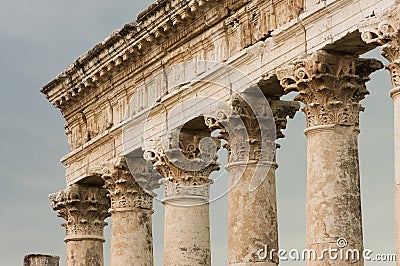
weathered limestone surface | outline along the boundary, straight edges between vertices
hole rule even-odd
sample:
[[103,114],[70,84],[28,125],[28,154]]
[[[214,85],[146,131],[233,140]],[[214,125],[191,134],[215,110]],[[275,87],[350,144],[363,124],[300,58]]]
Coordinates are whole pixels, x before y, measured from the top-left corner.
[[[382,64],[376,60],[360,59],[350,56],[346,56],[319,51],[308,58],[296,62],[288,69],[280,73],[281,83],[287,91],[298,90],[299,94],[295,97],[306,104],[303,110],[306,115],[307,127],[305,133],[307,137],[307,204],[306,208],[307,240],[307,248],[316,250],[319,255],[324,249],[333,248],[339,248],[336,242],[340,238],[346,239],[347,243],[346,249],[358,249],[361,255],[363,248],[363,240],[361,214],[360,181],[358,154],[359,112],[364,109],[359,103],[368,93],[364,83],[369,80],[368,75],[378,69],[382,68]],[[363,259],[357,260],[330,260],[329,256],[325,256],[324,260],[308,260],[306,265],[363,265]]]
[[103,233],[103,228],[107,223],[103,220],[109,216],[108,209],[110,206],[109,200],[106,195],[106,190],[98,187],[92,187],[76,184],[49,196],[52,202],[53,209],[57,211],[58,215],[67,221],[61,225],[66,228],[66,236],[65,240],[67,248],[66,263],[67,266],[78,266],[85,265],[104,266],[103,249],[104,238]]
[[60,257],[56,256],[49,255],[35,254],[29,254],[24,257],[24,266],[59,266],[59,261]]
[[[164,250],[164,265],[211,265],[210,227],[208,197],[209,184],[200,189],[206,193],[199,193],[197,196],[192,193],[174,193],[175,199],[171,200],[167,198],[164,200],[165,212]],[[179,184],[178,186],[168,181],[168,184],[164,183],[164,187],[171,190],[179,189]],[[197,197],[204,197],[204,199],[200,199]],[[168,193],[166,197],[170,196]],[[185,190],[186,188],[181,189]]]
[[[210,132],[204,125],[204,129],[190,130],[182,129],[173,134],[165,147],[160,144],[152,150],[147,151],[148,159],[152,161],[155,167],[163,176],[165,216],[164,243],[164,265],[211,265],[210,230],[209,207],[209,187],[212,181],[209,177],[210,173],[219,169],[216,154],[216,150],[208,150],[208,145],[204,145],[203,138],[210,137]],[[219,144],[218,140],[214,138],[213,142]]]
[[[124,158],[117,158],[103,164],[100,168],[100,173],[105,182],[105,188],[110,191],[109,196],[111,200],[111,207],[110,211],[112,220],[111,247],[111,265],[116,266],[134,265],[141,266],[153,265],[152,217],[153,209],[153,197],[140,186],[132,175]],[[144,172],[140,174],[149,174]]]
[[[267,245],[269,249],[273,249],[278,250],[278,234],[275,175],[276,165],[271,163],[266,162],[258,164],[258,162],[242,163],[238,162],[227,165],[227,169],[229,174],[229,188],[230,186],[228,205],[228,255],[229,265],[278,265],[278,259],[276,255],[271,261],[269,255],[265,260],[258,258],[257,251]],[[249,191],[249,187],[255,171],[254,167],[263,167],[267,176],[255,191]],[[241,173],[240,181],[235,182],[235,173]]]
[[229,162],[226,167],[229,178],[228,215],[228,265],[277,265],[279,261],[277,255],[271,259],[269,255],[266,259],[258,257],[257,251],[267,245],[269,250],[278,250],[278,233],[275,172],[277,165],[275,161],[275,141],[277,137],[283,137],[281,130],[286,128],[286,116],[293,117],[300,105],[294,102],[285,102],[277,100],[277,95],[267,100],[259,90],[260,96],[255,89],[249,89],[243,93],[243,98],[238,95],[232,97],[231,102],[232,113],[227,115],[226,120],[206,119],[208,126],[213,129],[221,129],[219,137],[229,142],[226,146],[229,152]]

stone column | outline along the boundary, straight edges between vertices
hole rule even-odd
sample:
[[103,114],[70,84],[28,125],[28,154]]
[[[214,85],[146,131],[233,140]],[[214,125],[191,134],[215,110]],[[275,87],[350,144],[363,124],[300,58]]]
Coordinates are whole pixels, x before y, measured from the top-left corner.
[[109,200],[106,195],[106,190],[102,188],[75,184],[49,196],[52,202],[52,207],[58,214],[58,216],[63,218],[67,221],[61,225],[66,228],[66,265],[70,266],[93,265],[100,266],[104,265],[103,250],[104,237],[103,232],[104,227],[107,223],[103,220],[109,216],[108,209],[110,205]]
[[[108,161],[101,166],[101,174],[105,183],[104,187],[110,191],[109,196],[111,200],[111,207],[110,211],[112,220],[111,247],[111,265],[116,266],[124,266],[129,265],[146,266],[153,265],[152,217],[153,211],[153,196],[144,190],[137,182],[128,168],[125,158],[121,157]],[[146,170],[146,165],[144,163],[137,166],[142,170],[135,175],[150,175],[151,173]],[[142,157],[140,161],[144,161]]]
[[[209,123],[212,129],[221,128],[220,137],[228,141],[229,161],[226,167],[229,179],[228,210],[228,264],[232,266],[259,265],[259,266],[278,265],[278,232],[275,173],[277,166],[275,161],[276,137],[275,125],[278,127],[278,137],[284,137],[280,130],[286,128],[287,116],[293,117],[300,105],[295,102],[284,102],[277,99],[273,100],[264,98],[260,91],[260,95],[249,90],[243,97],[237,96],[232,97],[231,102],[233,114],[225,120],[226,128],[222,127],[223,120],[213,125]],[[275,116],[275,122],[271,109]],[[271,252],[272,248],[276,252]]]
[[[211,265],[210,234],[209,203],[209,187],[212,181],[209,177],[211,172],[219,169],[216,159],[216,154],[207,150],[209,146],[214,144],[203,142],[201,138],[211,136],[209,131],[182,129],[178,135],[174,135],[164,148],[160,146],[153,150],[147,152],[149,158],[163,177],[164,193],[165,218],[164,241],[164,265],[179,265],[183,266],[190,265]],[[218,144],[219,140],[215,139]]]
[[[306,115],[307,128],[305,132],[307,139],[307,175],[306,224],[307,248],[315,250],[317,259],[312,258],[307,260],[307,265],[358,265],[363,265],[362,253],[363,249],[363,240],[361,214],[360,180],[358,150],[359,114],[363,109],[359,102],[368,94],[365,84],[370,74],[383,66],[379,61],[372,59],[363,59],[326,52],[321,50],[304,60],[299,60],[286,70],[280,71],[279,76],[281,83],[286,91],[296,90],[300,92],[295,99],[306,103],[303,111]],[[346,260],[346,256],[331,261],[328,253],[322,253],[326,250],[340,248],[344,250],[355,249],[359,252],[360,258]]]
[[393,88],[390,92],[390,95],[394,102],[394,157],[395,183],[394,187],[395,201],[395,214],[396,236],[396,261],[397,265],[400,265],[400,114],[399,116],[400,110],[400,27],[399,23],[400,15],[400,8],[397,6],[388,11],[387,13],[382,16],[377,16],[369,18],[362,24],[359,27],[362,34],[362,38],[366,43],[382,45],[382,54],[390,63],[385,67],[390,71]]
[[56,256],[47,255],[37,254],[29,254],[24,257],[24,266],[59,266],[59,261],[60,257]]

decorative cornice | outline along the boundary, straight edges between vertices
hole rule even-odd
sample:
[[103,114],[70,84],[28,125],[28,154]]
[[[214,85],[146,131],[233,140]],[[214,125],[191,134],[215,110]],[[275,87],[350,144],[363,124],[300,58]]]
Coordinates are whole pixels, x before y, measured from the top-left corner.
[[88,239],[96,239],[104,242],[103,232],[104,226],[108,224],[103,220],[109,216],[108,209],[110,206],[110,202],[106,194],[108,193],[105,189],[97,187],[91,187],[75,184],[57,192],[49,195],[53,210],[57,211],[57,215],[65,219],[67,221],[61,225],[66,228],[66,237],[65,241]]
[[111,200],[111,212],[116,211],[139,210],[152,210],[153,200],[153,194],[150,194],[152,191],[146,192],[136,178],[143,179],[143,185],[149,185],[146,181],[152,182],[152,173],[146,167],[146,165],[142,165],[141,169],[142,171],[135,173],[135,178],[132,174],[124,157],[120,157],[108,161],[102,164],[99,168],[101,176],[105,183],[104,187],[109,190],[109,196]]
[[360,59],[355,57],[329,53],[322,50],[317,52],[305,59],[298,60],[285,68],[278,70],[278,77],[286,92],[295,91],[299,92],[295,99],[306,104],[303,111],[306,115],[307,123],[307,127],[335,124],[359,126],[359,112],[364,110],[359,102],[369,93],[365,86],[371,73],[383,67],[380,61],[373,59]]
[[174,131],[164,145],[160,142],[158,146],[146,151],[147,159],[151,161],[156,169],[159,171],[166,181],[180,184],[182,186],[197,186],[212,183],[208,176],[214,171],[220,170],[218,165],[216,152],[220,145],[220,139],[210,137],[210,132],[199,130],[187,130],[183,129],[179,133]]
[[391,73],[392,83],[394,87],[400,87],[400,6],[397,5],[381,15],[375,15],[366,19],[366,20],[359,25],[359,30],[361,33],[362,39],[367,43],[377,44],[382,46],[382,55],[390,62],[386,67]]
[[[55,107],[60,108],[75,98],[79,94],[94,88],[99,84],[110,79],[110,74],[120,69],[124,64],[126,65],[133,61],[140,61],[144,54],[156,46],[162,46],[164,51],[167,47],[162,42],[170,40],[170,35],[174,34],[178,31],[183,30],[193,23],[195,19],[203,19],[209,10],[219,5],[224,8],[222,4],[226,1],[212,0],[188,0],[184,1],[176,0],[159,1],[151,6],[144,12],[139,15],[137,20],[125,25],[120,29],[114,31],[102,42],[86,53],[82,55],[62,73],[58,75],[55,79],[43,87],[41,91]],[[203,28],[198,30],[204,30],[213,25],[227,15],[222,13],[220,17],[215,17],[211,20],[207,20]],[[230,2],[238,2],[239,8],[249,1],[247,0],[227,1]],[[188,38],[190,34],[184,34],[183,39]]]
[[[240,50],[258,41],[270,37],[271,32],[295,18],[303,11],[303,0],[292,1],[282,0],[265,3],[261,0],[259,4],[265,6],[265,10],[257,10],[257,2],[245,0],[163,0],[151,5],[146,11],[139,15],[136,21],[127,24],[112,33],[102,42],[80,57],[56,78],[41,89],[51,103],[63,112],[70,104],[75,102],[83,92],[91,92],[107,82],[112,84],[117,74],[124,68],[132,72],[136,72],[148,67],[165,56],[167,52],[175,51],[186,41],[202,33],[228,17],[227,24],[231,18],[233,24],[225,25],[223,31],[227,31],[229,27],[241,35],[241,41]],[[236,11],[249,4],[249,9],[243,12],[244,16],[238,31],[235,25],[236,18]],[[261,26],[265,32],[260,32]],[[250,32],[253,32],[256,36],[252,36]],[[263,18],[259,18],[262,12]]]

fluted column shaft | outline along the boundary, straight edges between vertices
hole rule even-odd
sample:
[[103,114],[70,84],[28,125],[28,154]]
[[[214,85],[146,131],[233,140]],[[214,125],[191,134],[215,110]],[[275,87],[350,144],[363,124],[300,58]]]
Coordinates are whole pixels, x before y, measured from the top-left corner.
[[400,265],[400,114],[399,116],[400,108],[400,25],[399,21],[400,17],[400,7],[397,5],[383,14],[368,18],[364,22],[359,25],[359,29],[362,34],[362,39],[367,43],[382,45],[382,54],[390,63],[385,67],[390,71],[393,88],[390,92],[390,95],[394,103],[394,161],[395,183],[394,187],[395,207],[396,248],[396,265]]
[[305,103],[304,112],[306,114],[307,126],[305,133],[307,137],[307,176],[306,221],[307,248],[315,250],[317,258],[322,256],[324,250],[335,249],[356,249],[360,255],[354,258],[345,256],[333,259],[327,253],[320,259],[311,258],[307,260],[307,265],[352,265],[363,265],[363,243],[360,188],[360,178],[358,156],[359,112],[364,109],[359,103],[368,93],[365,84],[370,73],[382,67],[381,63],[376,60],[359,59],[354,57],[333,54],[323,51],[319,51],[306,59],[297,61],[287,69],[279,72],[281,83],[287,91],[296,90],[300,92],[296,99]]
[[[200,148],[200,143],[204,137],[210,137],[209,130],[199,130],[183,129],[178,132],[172,133],[171,140],[165,147],[160,146],[155,149],[148,152],[148,156],[163,177],[165,215],[164,242],[164,265],[170,266],[201,265],[211,265],[210,229],[209,206],[209,187],[212,181],[209,177],[210,173],[219,169],[216,159],[215,151],[210,153],[207,149],[208,145],[203,142]],[[219,140],[215,139],[216,142],[219,146]]]
[[[109,196],[111,200],[111,207],[110,212],[112,221],[111,244],[111,249],[110,253],[111,261],[111,265],[116,266],[134,265],[141,266],[148,266],[153,265],[152,215],[153,213],[153,196],[144,190],[137,182],[128,168],[125,158],[116,158],[103,164],[101,168],[101,175],[105,183],[104,187],[110,191]],[[136,173],[138,179],[151,173],[146,170],[146,166],[144,159],[138,158],[136,164],[141,171]]]
[[100,266],[104,265],[103,250],[104,237],[103,232],[104,227],[107,223],[103,220],[108,217],[109,200],[106,195],[106,190],[98,187],[92,187],[75,184],[61,191],[50,195],[52,202],[53,209],[58,212],[58,216],[63,217],[66,221],[62,226],[66,228],[66,265],[70,266],[93,265]]

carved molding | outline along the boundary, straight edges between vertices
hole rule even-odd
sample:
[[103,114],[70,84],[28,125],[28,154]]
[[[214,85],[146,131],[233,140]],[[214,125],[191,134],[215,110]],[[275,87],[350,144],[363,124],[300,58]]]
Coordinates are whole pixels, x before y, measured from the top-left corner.
[[380,61],[373,59],[361,59],[350,56],[345,56],[337,54],[333,54],[320,50],[307,58],[298,60],[293,63],[286,68],[278,70],[278,77],[286,92],[295,91],[299,92],[295,99],[306,104],[303,110],[306,115],[307,123],[307,127],[337,124],[359,126],[359,112],[365,110],[359,102],[369,93],[364,84],[368,81],[371,73],[383,67]]
[[110,202],[107,196],[107,192],[105,189],[97,187],[91,187],[75,184],[57,192],[49,195],[53,210],[57,211],[57,215],[65,219],[67,221],[61,225],[66,228],[66,241],[71,240],[88,239],[96,239],[104,241],[103,234],[104,226],[108,224],[103,220],[109,217],[108,209],[110,206]]
[[109,190],[109,196],[111,200],[111,211],[121,211],[133,209],[137,209],[152,210],[154,195],[150,194],[152,192],[146,192],[136,179],[136,178],[143,179],[143,185],[150,186],[146,181],[152,184],[152,173],[146,169],[146,165],[142,165],[142,168],[137,168],[134,170],[142,170],[135,173],[135,178],[128,167],[125,157],[120,157],[108,161],[101,165],[100,170],[101,176],[105,183],[104,187]]
[[400,8],[398,5],[380,16],[375,16],[367,18],[359,27],[363,41],[370,43],[377,44],[382,46],[382,55],[390,62],[386,67],[391,73],[392,83],[394,87],[400,87],[400,15]]
[[164,191],[164,201],[179,200],[190,200],[194,201],[196,200],[202,202],[208,202],[209,198],[210,183],[200,185],[184,186],[178,183],[173,182],[165,180],[163,181]]
[[189,130],[183,129],[179,132],[172,133],[164,146],[160,141],[158,146],[146,151],[146,158],[152,162],[154,166],[166,181],[179,184],[181,186],[197,186],[211,183],[212,181],[208,176],[214,171],[220,170],[218,165],[216,152],[220,145],[220,140],[216,138],[210,138],[210,132],[199,130]]

